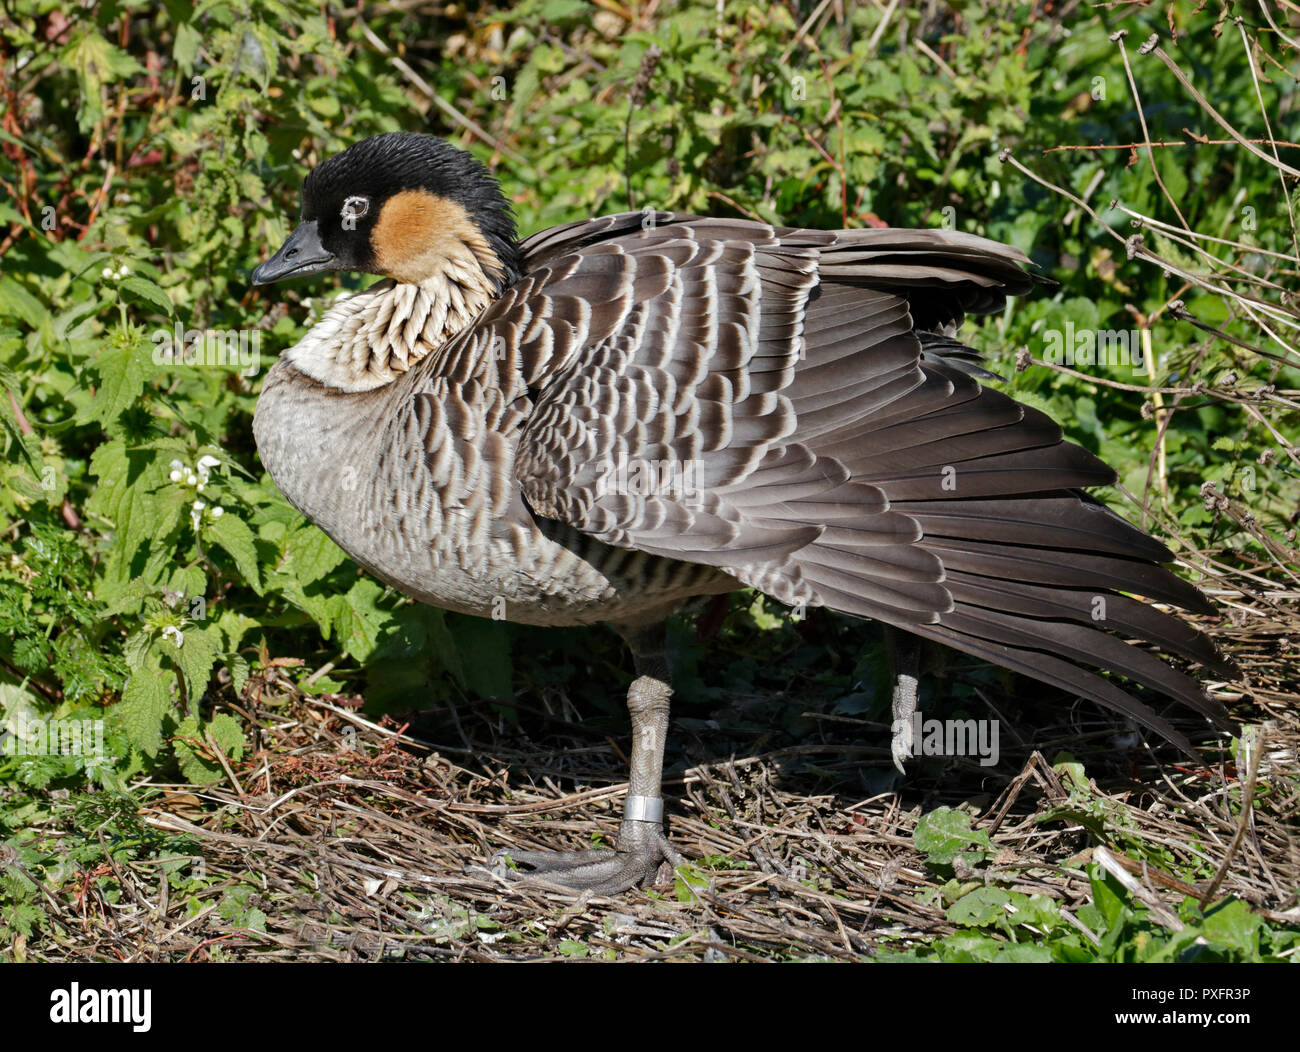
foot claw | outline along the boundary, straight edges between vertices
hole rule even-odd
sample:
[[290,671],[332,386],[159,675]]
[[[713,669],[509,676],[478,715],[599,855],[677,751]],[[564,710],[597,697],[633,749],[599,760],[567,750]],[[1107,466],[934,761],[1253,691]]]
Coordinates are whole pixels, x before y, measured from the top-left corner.
[[[635,826],[648,827],[619,835],[620,850],[546,851],[498,851],[493,857],[492,873],[508,880],[541,884],[572,891],[590,891],[600,895],[615,895],[639,885],[656,883],[662,863],[667,863],[671,867],[681,863],[682,857],[669,843],[658,826],[638,821]],[[506,858],[529,869],[514,869],[506,865]]]

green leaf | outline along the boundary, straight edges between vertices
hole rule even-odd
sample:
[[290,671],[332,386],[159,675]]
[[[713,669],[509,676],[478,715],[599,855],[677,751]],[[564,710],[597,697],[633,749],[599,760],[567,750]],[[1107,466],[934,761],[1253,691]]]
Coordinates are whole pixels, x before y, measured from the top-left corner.
[[83,132],[90,131],[103,115],[102,91],[106,84],[144,70],[137,61],[99,35],[98,29],[92,22],[90,27],[76,34],[60,54],[60,64],[76,73],[80,85],[78,115],[78,124]]
[[26,937],[30,937],[38,926],[45,927],[48,922],[45,912],[38,906],[32,903],[18,902],[11,905],[7,904],[4,920],[10,930],[17,932]]
[[993,851],[992,841],[984,830],[972,830],[969,817],[966,813],[950,808],[942,807],[921,817],[913,834],[914,843],[919,851],[927,854],[929,861],[943,865],[951,864],[956,855],[973,848],[978,850],[971,853],[981,858]]
[[250,669],[247,660],[241,655],[236,653],[227,656],[226,664],[230,673],[232,687],[236,694],[242,697],[250,675]]
[[34,477],[41,478],[42,472],[41,466],[37,458],[39,454],[39,439],[32,440],[34,435],[24,434],[14,414],[8,397],[5,397],[7,390],[15,389],[6,384],[0,387],[0,425],[10,437],[13,447],[25,462]]
[[1127,906],[1127,894],[1119,883],[1099,865],[1093,864],[1088,870],[1094,905],[1103,918],[1108,931],[1112,931],[1121,926]]
[[103,575],[95,581],[96,597],[110,603],[117,601],[124,591],[137,586],[142,577],[154,584],[169,575],[167,565],[154,563],[160,552],[165,557],[167,553],[163,546],[169,534],[175,529],[181,507],[178,503],[169,504],[155,496],[155,491],[167,485],[166,460],[154,449],[128,447],[123,439],[114,439],[98,447],[91,456],[90,471],[100,480],[87,505],[88,511],[107,520],[113,527],[113,543],[103,564]]
[[183,776],[189,783],[200,786],[210,784],[223,776],[224,772],[219,764],[208,761],[207,754],[211,748],[204,735],[204,729],[197,718],[191,715],[185,718],[177,728],[175,736],[175,753]]
[[162,743],[161,733],[164,718],[172,711],[171,687],[172,677],[156,666],[147,665],[135,670],[122,693],[121,699],[110,711],[110,718],[120,723],[131,744],[149,756],[157,755]]
[[0,276],[0,317],[17,318],[33,328],[38,328],[49,315],[44,305],[34,296],[12,278],[7,276]]
[[751,616],[758,627],[763,630],[767,630],[780,628],[783,623],[783,618],[766,610],[765,596],[760,592],[755,591],[753,601],[748,609]]
[[205,536],[231,556],[244,580],[261,594],[261,581],[258,558],[253,533],[246,523],[236,515],[227,512],[218,518],[209,520],[204,529]]
[[192,710],[197,705],[205,693],[218,652],[217,642],[211,629],[188,626],[182,631],[182,643],[179,648],[169,639],[160,644],[164,653],[182,672],[185,681],[188,703]]
[[198,30],[190,23],[181,23],[176,28],[173,49],[173,56],[178,66],[187,73],[193,69],[198,50],[202,43],[202,37]]
[[377,605],[383,590],[376,582],[368,578],[362,578],[355,583],[346,595],[330,597],[329,605],[338,643],[360,662],[366,661],[375,650],[381,630],[389,615]]
[[1204,938],[1211,943],[1242,955],[1248,960],[1258,957],[1260,935],[1263,919],[1251,909],[1248,903],[1240,900],[1230,900],[1213,907],[1206,913],[1201,930]]
[[708,885],[708,875],[686,862],[674,868],[674,889],[677,900],[681,902],[688,902],[697,900],[697,891],[706,890]]
[[144,372],[140,360],[138,347],[132,342],[114,346],[100,354],[95,360],[94,367],[99,377],[98,389],[85,414],[88,419],[99,421],[106,426],[110,424],[124,411],[138,402],[144,388]]
[[147,300],[159,308],[162,313],[168,316],[173,315],[174,307],[170,299],[162,288],[153,282],[135,275],[130,275],[120,280],[120,287],[130,292],[139,298]]
[[42,712],[35,695],[15,684],[0,682],[0,712],[4,719],[0,723],[0,731],[7,730],[11,733],[17,733],[20,720],[25,721],[40,719]]
[[1078,807],[1066,805],[1049,809],[1035,818],[1035,823],[1044,823],[1057,821],[1081,825],[1087,829],[1096,837],[1104,842],[1107,837],[1106,823],[1103,815]]
[[325,576],[347,559],[346,554],[322,531],[314,526],[304,526],[293,531],[285,548],[290,561],[284,569],[293,575],[300,585],[305,586]]
[[988,926],[1007,916],[1005,908],[1012,900],[1012,894],[998,887],[982,887],[968,893],[957,900],[947,911],[947,918],[951,923],[964,926],[983,927]]
[[241,759],[244,753],[245,741],[240,723],[227,713],[217,713],[209,723],[207,729],[209,735],[223,751],[228,758]]

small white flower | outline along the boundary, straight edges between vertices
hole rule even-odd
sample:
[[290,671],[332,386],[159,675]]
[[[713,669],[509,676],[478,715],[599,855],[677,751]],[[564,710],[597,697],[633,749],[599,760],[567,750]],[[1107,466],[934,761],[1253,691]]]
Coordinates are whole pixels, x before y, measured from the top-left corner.
[[174,470],[180,470],[184,468],[184,463],[178,459],[174,459],[170,462],[169,467]]
[[118,273],[118,277],[122,278],[127,276],[132,272],[127,264],[123,264],[120,268]]
[[219,458],[209,455],[205,455],[198,460],[195,469],[201,482],[204,484],[208,482],[211,470],[216,467],[220,466],[221,462]]
[[196,511],[202,511],[206,506],[205,502],[199,500],[195,500],[192,505],[192,509]]
[[163,638],[170,638],[178,649],[183,645],[183,636],[179,628],[175,626],[165,626],[162,631]]
[[174,483],[180,482],[182,478],[182,472],[179,470],[172,470],[169,475],[169,479]]
[[113,270],[109,267],[104,267],[101,271],[101,275],[103,278],[108,279],[113,277]]
[[197,476],[191,471],[185,475],[185,483],[189,486],[195,486],[197,482]]
[[211,514],[214,519],[219,518],[224,514],[224,508],[218,505],[212,508]]

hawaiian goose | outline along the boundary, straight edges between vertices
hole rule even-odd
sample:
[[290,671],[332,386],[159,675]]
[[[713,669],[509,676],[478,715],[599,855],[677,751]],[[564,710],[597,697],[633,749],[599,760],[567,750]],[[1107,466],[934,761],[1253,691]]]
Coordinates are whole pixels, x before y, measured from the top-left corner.
[[662,834],[661,772],[671,692],[664,646],[664,619],[687,600],[750,586],[788,605],[822,606],[886,623],[1095,700],[1190,750],[1189,742],[1161,717],[1076,661],[1124,674],[1225,725],[1226,713],[1192,679],[1122,638],[1138,639],[1217,670],[1225,667],[1208,640],[1184,622],[1124,593],[1209,613],[1201,593],[1160,566],[1172,553],[1079,489],[1113,482],[1112,469],[1068,441],[1050,418],[976,382],[988,376],[953,335],[966,313],[991,313],[1033,286],[1020,251],[968,234],[937,230],[805,230],[665,213],[629,213],[568,224],[518,242],[511,211],[495,180],[469,155],[432,136],[392,133],[364,140],[312,170],[303,185],[301,224],[252,278],[258,284],[334,269],[390,278],[338,303],[267,375],[253,424],[263,464],[288,500],[375,576],[415,599],[463,613],[547,626],[611,622],[631,646],[638,674],[627,696],[634,734],[629,797],[616,851],[515,855],[549,882],[613,893],[647,880],[678,856]]

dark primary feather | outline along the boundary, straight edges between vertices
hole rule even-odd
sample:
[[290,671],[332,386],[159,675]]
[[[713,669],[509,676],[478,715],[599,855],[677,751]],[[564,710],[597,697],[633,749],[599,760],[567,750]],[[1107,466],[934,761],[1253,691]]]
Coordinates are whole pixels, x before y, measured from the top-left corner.
[[[991,312],[1032,286],[1019,251],[981,239],[946,231],[880,230],[827,232],[773,228],[751,222],[633,213],[548,230],[524,243],[525,275],[483,318],[477,331],[502,336],[513,357],[498,373],[517,377],[513,398],[521,413],[514,472],[531,513],[564,523],[607,545],[718,568],[784,602],[813,604],[880,620],[1098,701],[1190,749],[1165,719],[1082,665],[1108,669],[1178,700],[1223,726],[1227,714],[1190,678],[1124,640],[1141,640],[1222,671],[1225,665],[1205,638],[1176,617],[1121,592],[1201,612],[1210,609],[1196,590],[1157,564],[1171,560],[1169,551],[1079,490],[1115,479],[1104,462],[1065,440],[1051,419],[977,382],[990,376],[952,335],[966,313]],[[698,463],[702,489],[695,500],[600,491],[601,471],[621,457]],[[450,348],[439,368],[468,380],[477,339]]]

